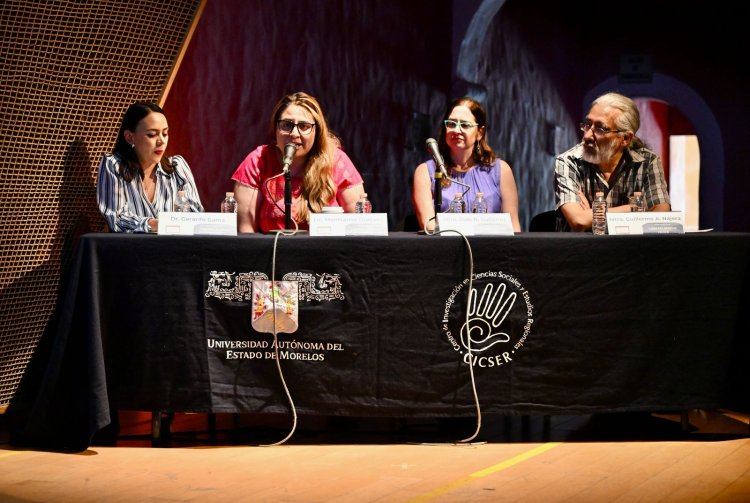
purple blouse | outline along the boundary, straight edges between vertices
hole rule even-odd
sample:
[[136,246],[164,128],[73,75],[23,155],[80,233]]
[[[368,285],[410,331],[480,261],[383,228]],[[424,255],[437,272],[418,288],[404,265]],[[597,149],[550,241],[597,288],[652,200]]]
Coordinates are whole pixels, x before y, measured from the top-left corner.
[[[490,213],[500,213],[502,208],[502,202],[500,190],[500,159],[496,159],[492,165],[478,165],[466,172],[449,172],[449,177],[470,187],[468,191],[464,196],[467,206],[467,211],[471,211],[477,192],[483,192]],[[447,210],[455,192],[463,192],[467,188],[456,183],[451,183],[449,187],[442,187],[442,199],[441,212]],[[432,192],[434,192],[434,176],[436,167],[434,161],[430,159],[426,162],[431,182]]]

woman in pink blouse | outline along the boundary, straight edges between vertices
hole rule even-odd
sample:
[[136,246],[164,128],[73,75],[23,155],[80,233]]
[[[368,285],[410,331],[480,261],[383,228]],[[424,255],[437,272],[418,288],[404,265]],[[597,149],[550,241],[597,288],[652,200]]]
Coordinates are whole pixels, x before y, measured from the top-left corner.
[[340,147],[340,142],[329,130],[320,105],[315,98],[303,92],[298,92],[283,97],[277,104],[272,115],[271,126],[271,143],[259,146],[247,156],[232,175],[235,185],[234,191],[238,204],[238,232],[267,232],[285,228],[284,179],[282,168],[285,146],[291,143],[297,147],[290,166],[292,197],[292,219],[298,223],[300,229],[308,229],[310,213],[320,213],[325,206],[342,206],[345,212],[354,212],[355,203],[364,192],[363,179],[349,158]]

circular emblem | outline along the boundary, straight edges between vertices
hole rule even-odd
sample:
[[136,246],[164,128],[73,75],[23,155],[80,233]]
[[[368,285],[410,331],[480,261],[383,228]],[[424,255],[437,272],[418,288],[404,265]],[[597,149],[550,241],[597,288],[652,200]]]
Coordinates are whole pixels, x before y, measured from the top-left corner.
[[530,335],[533,322],[533,305],[530,293],[526,290],[519,280],[512,275],[502,271],[487,271],[475,274],[471,282],[467,279],[454,287],[446,302],[441,326],[442,332],[455,351],[461,354],[463,362],[478,367],[499,367],[511,363]]

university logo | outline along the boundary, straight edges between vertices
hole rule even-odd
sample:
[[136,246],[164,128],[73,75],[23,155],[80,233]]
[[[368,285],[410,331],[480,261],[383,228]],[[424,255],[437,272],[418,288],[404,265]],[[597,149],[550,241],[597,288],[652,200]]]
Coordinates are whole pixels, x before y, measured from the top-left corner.
[[[340,301],[345,299],[339,275],[330,273],[317,274],[297,272],[286,273],[273,287],[266,274],[256,271],[240,273],[214,270],[209,273],[204,297],[228,301],[249,302],[252,307],[252,326],[256,333],[292,332],[297,331],[299,304],[304,301]],[[328,353],[346,350],[341,342],[322,341],[259,339],[254,335],[249,339],[245,337],[233,337],[228,333],[220,336],[208,337],[206,343],[208,348],[218,353],[223,360],[271,360],[275,359],[323,362]],[[272,296],[276,297],[278,303],[275,308],[269,301]]]
[[441,327],[443,334],[456,352],[460,354],[463,362],[478,367],[499,367],[511,363],[530,335],[533,322],[533,304],[530,294],[517,278],[502,271],[488,271],[475,274],[471,282],[467,279],[454,287],[445,304]]
[[[241,301],[252,301],[252,284],[254,280],[269,280],[267,275],[258,271],[240,273],[221,271],[211,271],[204,297],[214,297],[222,300]],[[297,281],[299,289],[298,296],[299,301],[322,301],[345,300],[339,274],[325,273],[316,274],[296,272],[291,272],[284,275],[281,281]]]

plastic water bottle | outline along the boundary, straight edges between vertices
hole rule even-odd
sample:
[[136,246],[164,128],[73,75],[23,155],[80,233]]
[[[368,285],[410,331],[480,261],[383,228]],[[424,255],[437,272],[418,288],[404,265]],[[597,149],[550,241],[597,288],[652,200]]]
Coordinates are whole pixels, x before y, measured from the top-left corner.
[[472,210],[473,213],[488,213],[488,207],[487,202],[484,198],[483,192],[478,192],[477,191]]
[[592,230],[594,235],[605,235],[606,233],[607,222],[606,218],[608,205],[603,192],[599,191],[594,195],[596,196],[592,204],[592,212],[593,216],[592,225]]
[[630,208],[631,212],[645,212],[646,210],[645,198],[643,197],[642,192],[635,191],[630,198],[629,202],[630,204]]
[[372,213],[372,206],[371,202],[367,198],[367,193],[363,193],[359,200],[355,204],[355,213]]
[[221,209],[220,207],[222,213],[237,213],[237,202],[235,198],[233,192],[226,192],[225,197],[221,204]]
[[448,212],[451,213],[466,213],[466,203],[463,197],[462,193],[454,193],[453,200],[450,202]]
[[173,205],[173,212],[190,212],[191,208],[187,197],[184,191],[178,191],[175,199]]

